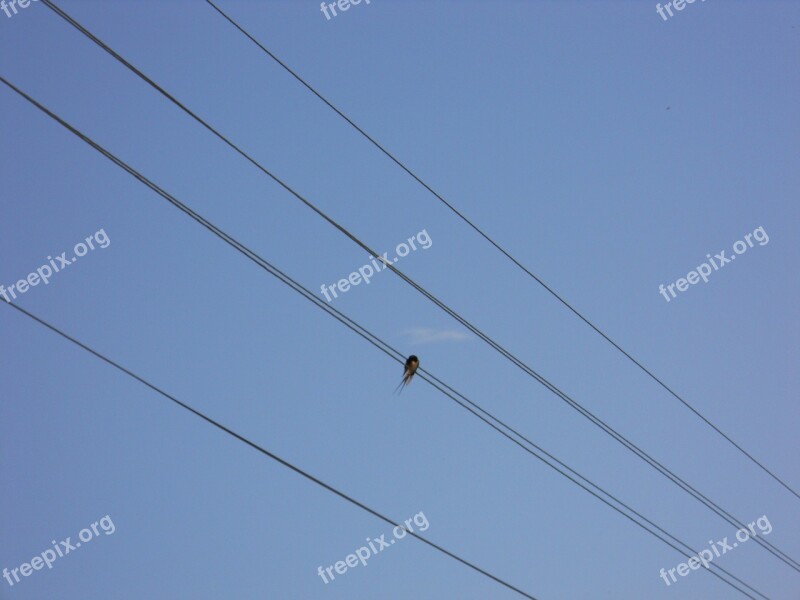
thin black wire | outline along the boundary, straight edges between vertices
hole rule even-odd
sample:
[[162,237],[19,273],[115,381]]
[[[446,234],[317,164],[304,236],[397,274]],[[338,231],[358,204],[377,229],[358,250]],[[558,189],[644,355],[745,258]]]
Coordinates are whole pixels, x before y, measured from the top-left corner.
[[[525,372],[631,451],[729,523],[739,528],[745,528],[744,524],[676,475],[552,384],[534,370],[469,322],[398,269],[388,261],[383,263],[393,272]],[[231,148],[359,246],[374,256],[379,255],[353,234],[301,195],[178,100],[155,82],[103,42],[50,0],[40,0],[47,6],[71,25],[178,107]],[[757,543],[796,571],[800,572],[800,563],[777,548],[771,542],[755,537]]]
[[[291,470],[394,527],[400,526],[396,522],[345,493],[330,485],[229,428],[149,382],[135,373],[119,364],[19,306],[6,302],[7,304],[76,345],[143,384],[154,391],[224,432]],[[426,544],[522,596],[532,600],[536,598],[483,569],[410,530],[406,532]]]
[[[587,478],[582,475],[478,405],[424,369],[419,369],[419,376],[450,399],[532,455],[655,537],[686,557],[699,554],[698,552]],[[246,246],[219,228],[88,137],[0,76],[2,82],[97,151],[238,251],[343,324],[399,363],[404,365],[404,355],[377,336],[333,307],[323,302],[316,295]],[[494,421],[526,442],[531,446],[578,477],[592,487],[613,500],[682,546],[682,550],[633,518],[526,446],[489,420]],[[711,562],[712,566],[767,600],[767,596],[718,565]],[[754,598],[714,571],[708,569],[711,573],[738,591],[749,597]],[[476,410],[484,414],[488,419],[480,415]]]
[[210,0],[205,0],[209,5],[278,64],[377,148],[392,161],[422,186],[475,231],[579,318],[601,336],[640,369],[755,464],[800,500],[800,494],[753,456],[695,408],[634,357],[626,351],[540,278],[532,272],[424,181],[363,129],[268,49],[231,17]]

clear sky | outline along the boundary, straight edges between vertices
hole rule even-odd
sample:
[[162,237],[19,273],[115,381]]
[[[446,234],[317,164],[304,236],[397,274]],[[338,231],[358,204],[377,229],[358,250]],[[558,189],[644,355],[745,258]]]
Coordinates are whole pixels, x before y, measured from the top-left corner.
[[[800,489],[798,374],[798,236],[800,3],[697,1],[664,22],[651,1],[371,1],[327,20],[315,0],[257,2],[219,0],[225,10],[709,418],[792,485]],[[400,522],[422,511],[430,526],[422,535],[542,599],[695,599],[743,597],[707,573],[695,570],[668,587],[658,573],[686,560],[510,443],[419,379],[393,396],[403,368],[274,279],[12,92],[0,85],[0,284],[8,287],[101,229],[110,240],[14,301],[303,469]],[[0,568],[15,568],[108,515],[115,528],[11,586],[0,578],[0,600],[280,599],[504,599],[518,596],[411,538],[403,540],[326,584],[318,573],[392,528],[232,439],[8,307],[0,306]],[[745,523],[766,515],[773,529],[765,539],[800,561],[800,502],[730,446],[489,245],[201,1],[62,1],[58,5],[371,246],[383,253],[425,229],[432,243],[399,260],[398,267]],[[0,74],[317,293],[370,261],[360,249],[37,1],[10,18],[0,12]],[[334,305],[587,476],[699,550],[737,531],[652,470],[388,271],[332,300]],[[750,540],[717,561],[775,600],[798,598],[800,575]],[[668,302],[658,291],[759,227],[770,237]]]

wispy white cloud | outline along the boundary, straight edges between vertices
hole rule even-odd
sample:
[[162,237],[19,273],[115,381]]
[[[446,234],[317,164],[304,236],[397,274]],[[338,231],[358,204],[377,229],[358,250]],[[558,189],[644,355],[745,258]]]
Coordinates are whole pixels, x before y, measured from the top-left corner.
[[412,344],[422,344],[444,342],[463,342],[472,339],[471,335],[463,331],[447,330],[439,330],[428,328],[418,328],[407,329],[404,334],[409,337]]

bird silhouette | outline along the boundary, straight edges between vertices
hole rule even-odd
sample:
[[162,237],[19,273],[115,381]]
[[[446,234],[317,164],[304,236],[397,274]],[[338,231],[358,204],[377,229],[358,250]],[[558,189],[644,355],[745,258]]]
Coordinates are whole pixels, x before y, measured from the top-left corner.
[[414,355],[410,355],[405,363],[403,377],[395,391],[397,393],[401,391],[404,387],[410,383],[419,365],[419,359]]

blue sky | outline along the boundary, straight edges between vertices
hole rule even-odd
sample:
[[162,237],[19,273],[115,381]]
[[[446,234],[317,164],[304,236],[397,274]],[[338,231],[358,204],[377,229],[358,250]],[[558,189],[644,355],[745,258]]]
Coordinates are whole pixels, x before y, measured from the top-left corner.
[[[315,1],[225,2],[221,6],[479,225],[754,455],[798,489],[798,259],[798,60],[800,5],[788,2],[695,2],[664,23],[651,2],[364,2],[328,21]],[[708,573],[693,572],[668,588],[658,574],[684,559],[498,435],[420,380],[394,397],[402,368],[251,263],[3,86],[0,90],[0,257],[0,283],[7,287],[102,228],[111,241],[18,298],[19,304],[305,470],[399,521],[422,511],[431,525],[423,535],[539,598],[742,598]],[[0,599],[279,598],[512,598],[516,595],[410,538],[325,585],[317,573],[392,528],[221,433],[7,307],[0,307],[2,339],[0,421],[0,568],[14,568],[108,514],[116,528],[12,587],[0,579]],[[426,229],[433,243],[402,258],[399,268],[734,515],[748,523],[766,514],[774,529],[765,540],[800,558],[799,501],[725,442],[503,257],[201,1],[175,2],[65,1],[58,5],[380,253]],[[0,13],[0,74],[315,292],[369,262],[366,254],[37,1],[10,18]],[[338,297],[332,304],[550,451],[699,550],[736,530],[673,486],[389,272]],[[774,599],[797,598],[800,575],[751,541],[718,562]],[[657,291],[761,225],[770,238],[668,303]]]

